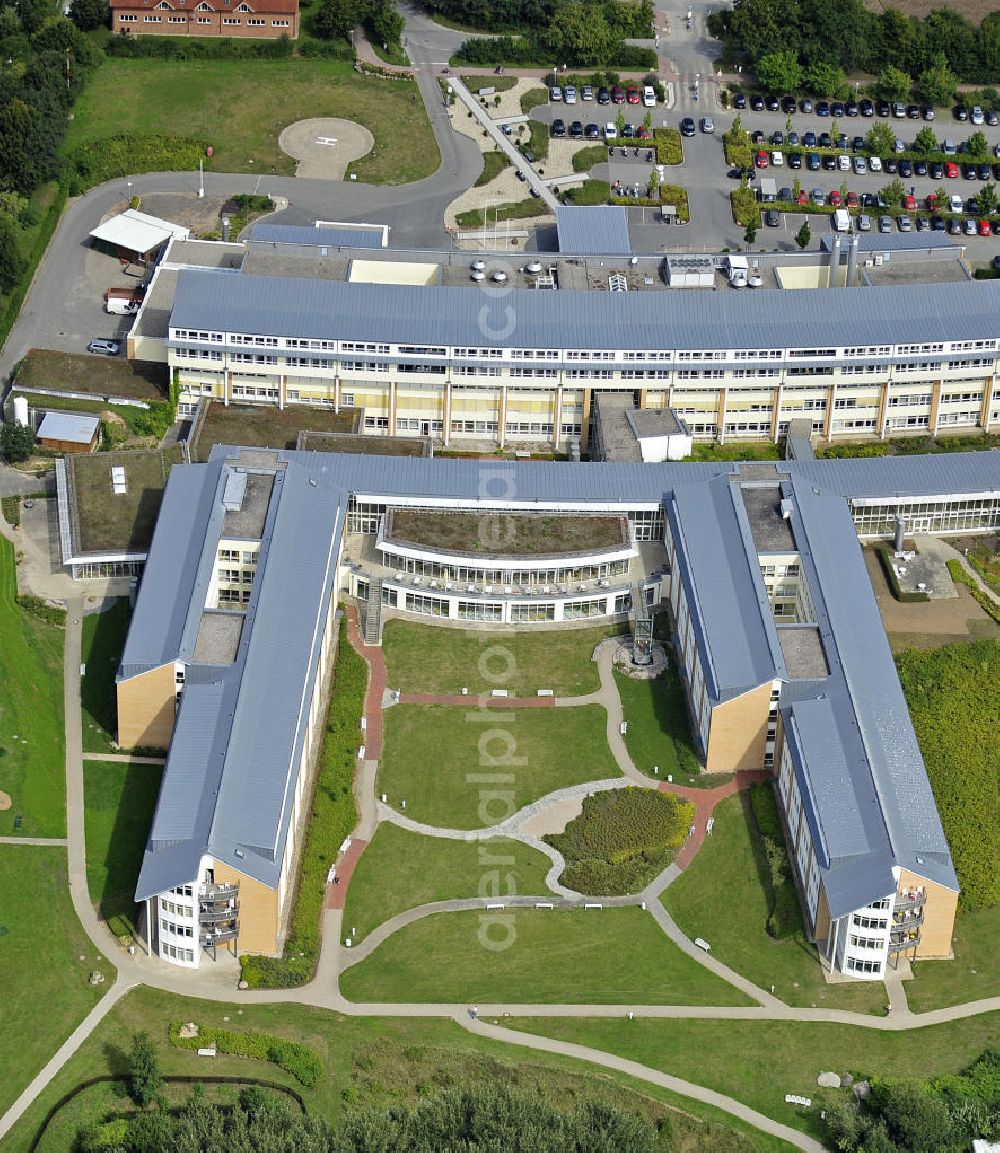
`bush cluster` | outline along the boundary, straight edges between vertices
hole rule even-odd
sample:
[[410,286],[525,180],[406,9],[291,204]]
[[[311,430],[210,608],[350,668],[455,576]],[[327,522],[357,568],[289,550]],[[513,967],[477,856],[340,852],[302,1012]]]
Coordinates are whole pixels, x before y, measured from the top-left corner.
[[357,815],[352,791],[367,681],[366,664],[349,644],[345,621],[341,622],[325,735],[319,757],[318,777],[300,868],[300,874],[284,954],[280,959],[247,954],[241,958],[242,976],[252,988],[276,988],[297,986],[311,979],[318,961],[320,924],[329,866],[336,858],[339,847],[355,826]]
[[872,444],[846,444],[830,445],[816,452],[817,457],[827,459],[862,458],[876,458],[885,456],[888,452],[888,445],[884,443],[876,443]]
[[120,134],[89,142],[77,149],[70,157],[70,191],[76,194],[109,180],[129,174],[153,171],[196,170],[200,159],[205,158],[207,142],[191,138],[155,135]]
[[657,163],[665,165],[677,165],[683,162],[683,148],[679,130],[674,128],[658,128],[653,130],[653,140],[656,153]]
[[24,611],[48,624],[61,628],[65,627],[67,613],[65,609],[53,605],[41,597],[29,594],[21,594],[16,597],[17,603]]
[[589,895],[608,895],[632,892],[642,888],[671,861],[673,853],[684,843],[694,812],[694,806],[669,793],[662,793],[655,789],[627,787],[593,794],[585,798],[581,815],[568,824],[563,833],[550,835],[544,840],[563,855],[567,865],[561,879],[566,886]]
[[[469,39],[462,44],[455,56],[456,64],[480,67],[490,67],[499,64],[515,67],[529,67],[543,65],[551,61],[553,53],[532,36],[498,36]],[[658,64],[657,54],[652,50],[626,44],[621,40],[596,53],[566,50],[567,63],[577,66],[604,64],[627,70],[655,69]]]
[[224,59],[285,59],[293,56],[294,44],[286,34],[275,40],[205,39],[181,37],[145,36],[109,36],[105,52],[111,57],[122,58],[151,58],[175,60]]
[[997,788],[996,759],[996,718],[1000,713],[1000,641],[986,641],[973,644],[960,644],[927,651],[907,651],[896,657],[898,671],[961,887],[960,908],[967,910],[990,908],[1000,903],[1000,795]]
[[198,1036],[194,1038],[180,1038],[180,1023],[173,1022],[169,1031],[170,1043],[177,1047],[196,1050],[203,1047],[215,1047],[220,1053],[274,1063],[308,1088],[316,1085],[324,1071],[324,1065],[318,1054],[308,1046],[257,1031],[238,1032],[207,1026],[199,1026]]
[[777,939],[792,937],[803,932],[800,906],[787,851],[783,829],[772,786],[767,782],[756,782],[750,788],[750,806],[766,869],[766,887],[770,912],[766,927],[769,935]]

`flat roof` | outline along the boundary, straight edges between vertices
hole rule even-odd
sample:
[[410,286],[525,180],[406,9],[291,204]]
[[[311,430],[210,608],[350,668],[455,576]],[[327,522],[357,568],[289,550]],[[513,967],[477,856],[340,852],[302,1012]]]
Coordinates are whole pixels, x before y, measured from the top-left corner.
[[364,227],[347,224],[304,226],[284,225],[263,221],[254,224],[250,239],[251,244],[289,244],[307,247],[348,247],[366,249],[380,249],[386,246],[388,228],[381,226]]
[[792,679],[821,680],[830,674],[818,626],[808,624],[777,624],[777,631],[788,674]]
[[239,509],[227,509],[222,525],[222,536],[229,538],[260,540],[263,534],[269,505],[274,485],[274,476],[268,472],[256,473],[244,473],[246,486],[243,490],[241,503]]
[[321,432],[304,430],[298,433],[295,449],[301,451],[334,452],[394,456],[428,457],[433,455],[433,440],[429,437],[403,437],[373,436],[353,433]]
[[431,511],[397,508],[389,509],[384,540],[409,544],[447,553],[459,553],[470,556],[511,557],[530,555],[563,555],[584,554],[628,548],[630,543],[627,525],[622,517],[578,514],[562,515],[547,513],[492,514],[488,512]]
[[50,440],[89,445],[99,429],[100,419],[98,415],[84,413],[47,411],[44,416],[37,431],[38,440]]
[[104,222],[90,232],[92,238],[140,255],[144,254],[158,247],[173,237],[187,240],[190,230],[186,227],[129,208]]
[[629,237],[627,212],[624,206],[599,205],[595,206],[559,206],[556,211],[556,218],[559,252],[565,255],[592,254],[629,255],[632,250]]
[[748,516],[754,543],[759,553],[782,553],[795,551],[795,542],[789,521],[783,517],[781,510],[782,493],[777,478],[773,484],[743,484],[741,488],[742,500]]
[[242,611],[205,610],[202,616],[194,651],[194,661],[199,664],[220,665],[232,664],[236,659],[239,648],[245,617]]

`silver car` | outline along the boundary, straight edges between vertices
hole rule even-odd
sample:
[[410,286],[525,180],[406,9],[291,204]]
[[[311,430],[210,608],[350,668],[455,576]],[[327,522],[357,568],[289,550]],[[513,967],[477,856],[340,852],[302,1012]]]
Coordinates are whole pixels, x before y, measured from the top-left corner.
[[865,214],[859,214],[856,219],[856,227],[859,232],[869,232],[872,228],[872,221],[870,216]]
[[891,217],[886,215],[879,216],[878,227],[878,231],[881,233],[891,233],[893,229],[893,222]]
[[897,218],[897,226],[900,233],[907,233],[912,231],[912,221],[909,215],[903,214]]

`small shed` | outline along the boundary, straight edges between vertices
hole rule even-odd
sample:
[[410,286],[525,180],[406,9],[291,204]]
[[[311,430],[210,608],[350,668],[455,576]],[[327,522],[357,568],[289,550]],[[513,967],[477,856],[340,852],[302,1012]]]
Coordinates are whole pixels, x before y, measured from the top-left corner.
[[774,203],[777,199],[777,184],[775,178],[761,178],[759,185],[759,193],[760,201],[764,203]]
[[80,413],[46,412],[37,431],[36,438],[39,446],[56,452],[69,453],[89,453],[96,450],[100,431],[100,419],[96,414]]
[[90,235],[93,240],[104,245],[120,256],[125,253],[130,258],[134,257],[141,262],[153,258],[159,250],[171,237],[182,240],[189,239],[190,230],[186,227],[130,208],[110,218],[91,231]]

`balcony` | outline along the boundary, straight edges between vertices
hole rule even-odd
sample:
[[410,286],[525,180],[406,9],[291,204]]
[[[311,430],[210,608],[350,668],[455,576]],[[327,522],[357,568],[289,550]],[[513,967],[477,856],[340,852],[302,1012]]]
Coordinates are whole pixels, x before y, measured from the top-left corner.
[[921,936],[919,929],[909,929],[899,930],[894,929],[891,933],[888,949],[889,955],[909,949],[914,948],[920,944]]
[[204,947],[212,947],[225,942],[237,939],[239,932],[238,924],[233,924],[232,926],[224,928],[211,929],[200,934],[200,944]]
[[892,927],[913,927],[921,925],[924,920],[924,909],[919,907],[914,909],[895,910],[892,919]]
[[201,903],[215,903],[227,901],[238,897],[240,887],[239,882],[220,884],[204,884],[200,886],[198,896]]
[[897,912],[914,909],[921,908],[926,904],[926,893],[920,892],[910,892],[908,893],[897,893],[895,897],[894,906],[894,911]]
[[203,901],[200,906],[198,918],[200,923],[204,925],[213,924],[226,921],[237,921],[239,912],[239,902],[231,898],[224,906],[210,906],[206,907]]

